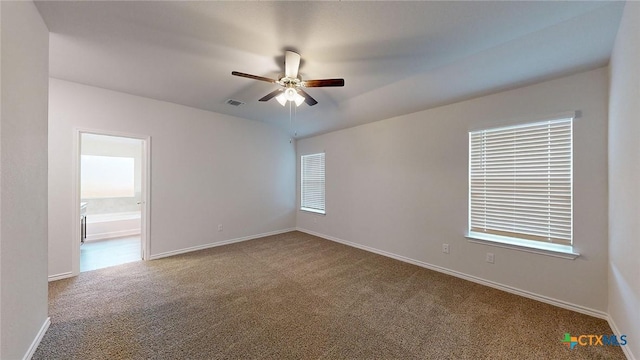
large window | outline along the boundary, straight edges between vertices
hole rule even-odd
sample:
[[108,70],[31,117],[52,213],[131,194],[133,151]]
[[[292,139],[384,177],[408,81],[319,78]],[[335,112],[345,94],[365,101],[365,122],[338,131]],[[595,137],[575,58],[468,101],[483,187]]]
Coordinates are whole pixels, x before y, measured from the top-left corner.
[[305,155],[301,157],[301,210],[304,210],[318,213],[325,214],[325,153],[319,153],[317,154]]
[[573,118],[565,118],[522,125],[489,129],[470,132],[469,187],[469,236],[487,240],[507,241],[514,240],[535,247],[542,243],[572,246],[572,126]]
[[81,155],[81,196],[83,199],[94,198],[134,197],[135,193],[134,188],[134,158],[130,157],[121,157]]

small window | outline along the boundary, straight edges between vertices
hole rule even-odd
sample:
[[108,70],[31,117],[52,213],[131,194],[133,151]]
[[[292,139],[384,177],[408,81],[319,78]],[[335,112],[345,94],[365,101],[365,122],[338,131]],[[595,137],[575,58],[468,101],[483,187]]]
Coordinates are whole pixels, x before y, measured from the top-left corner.
[[325,153],[319,153],[317,154],[305,155],[301,157],[301,210],[325,214]]
[[498,241],[512,239],[526,246],[537,247],[542,243],[572,246],[572,128],[573,118],[567,118],[507,127],[496,128],[470,132],[469,179],[469,236],[490,240],[494,236]]

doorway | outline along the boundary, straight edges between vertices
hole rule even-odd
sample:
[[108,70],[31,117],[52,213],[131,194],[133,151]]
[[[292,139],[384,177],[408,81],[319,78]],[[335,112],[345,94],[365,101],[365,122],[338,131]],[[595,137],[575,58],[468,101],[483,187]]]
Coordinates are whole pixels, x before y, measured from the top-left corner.
[[83,131],[78,131],[79,154],[78,161],[78,193],[76,205],[80,212],[79,224],[76,228],[80,239],[74,247],[78,249],[75,253],[78,272],[89,271],[136,261],[144,260],[148,244],[146,226],[147,195],[148,138]]

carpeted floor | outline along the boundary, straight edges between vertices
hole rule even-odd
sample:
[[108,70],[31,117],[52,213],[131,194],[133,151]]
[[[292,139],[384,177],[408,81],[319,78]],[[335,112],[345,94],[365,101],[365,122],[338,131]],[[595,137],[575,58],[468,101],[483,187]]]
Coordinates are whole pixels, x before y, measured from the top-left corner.
[[606,321],[566,310],[298,232],[293,232],[152,261],[134,263],[82,273],[77,277],[51,283],[49,290],[51,325],[33,359],[216,359],[220,358],[317,359],[601,359],[625,359],[621,349],[613,346],[578,346],[571,351],[561,341],[565,332],[575,334],[612,334]]

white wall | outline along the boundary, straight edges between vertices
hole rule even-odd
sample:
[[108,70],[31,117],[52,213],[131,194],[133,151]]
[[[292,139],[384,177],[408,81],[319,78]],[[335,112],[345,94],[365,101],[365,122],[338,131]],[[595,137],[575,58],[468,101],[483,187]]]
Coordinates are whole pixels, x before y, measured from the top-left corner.
[[[74,127],[151,136],[151,196],[150,225],[151,256],[168,252],[295,227],[295,150],[286,134],[265,124],[187,107],[59,80],[50,79],[49,154],[49,276],[72,272],[71,232],[75,230],[72,221],[73,200],[72,195],[72,162]],[[218,233],[217,224],[223,224],[224,230]]]
[[47,309],[47,126],[48,58],[48,31],[33,2],[4,2],[0,2],[2,27],[1,42],[1,78],[0,167],[0,212],[1,216],[0,243],[1,288],[0,359],[20,359],[28,355],[34,342],[48,325]]
[[[326,216],[297,211],[297,226],[302,229],[404,257],[574,305],[584,311],[605,317],[607,307],[607,69],[596,70],[505,92],[297,141],[297,155],[326,151]],[[576,261],[473,243],[466,240],[468,196],[468,130],[516,122],[529,118],[575,110],[582,114],[574,123],[574,249],[582,255]],[[485,263],[485,252],[495,253],[495,264]],[[450,255],[442,254],[442,243],[450,243]]]
[[609,144],[609,314],[615,327],[630,340],[627,348],[637,359],[640,355],[640,191],[640,2],[627,2],[616,41],[610,64]]

